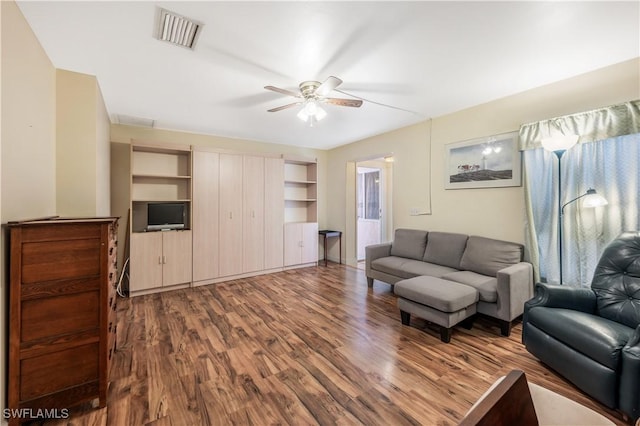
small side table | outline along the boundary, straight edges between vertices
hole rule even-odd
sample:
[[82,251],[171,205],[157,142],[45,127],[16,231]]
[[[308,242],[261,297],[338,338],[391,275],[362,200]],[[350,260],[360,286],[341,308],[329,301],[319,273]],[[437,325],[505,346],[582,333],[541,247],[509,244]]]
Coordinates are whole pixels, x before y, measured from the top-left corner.
[[338,237],[339,239],[339,247],[340,253],[339,262],[341,265],[341,237],[342,233],[341,231],[327,230],[320,230],[318,234],[324,237],[324,256],[325,268],[327,265],[327,254],[328,250],[327,243],[327,239],[333,237]]

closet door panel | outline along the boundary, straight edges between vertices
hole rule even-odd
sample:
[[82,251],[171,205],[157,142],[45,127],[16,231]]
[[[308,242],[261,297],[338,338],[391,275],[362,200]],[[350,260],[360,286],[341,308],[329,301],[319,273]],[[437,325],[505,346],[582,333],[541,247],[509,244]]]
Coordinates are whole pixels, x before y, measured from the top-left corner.
[[192,274],[192,246],[191,231],[173,231],[161,233],[163,238],[163,286],[168,286],[191,282]]
[[318,261],[318,223],[303,223],[301,232],[302,236],[302,250],[301,259],[302,263],[309,263]]
[[161,232],[149,232],[145,233],[131,233],[130,258],[130,291],[134,292],[136,291],[162,287],[163,277],[162,257],[163,253]]
[[243,165],[243,156],[230,154],[220,154],[219,175],[219,198],[220,202],[219,231],[219,276],[225,276],[241,274],[243,270]]
[[284,263],[284,160],[279,158],[265,158],[265,210],[265,222],[264,269],[282,268]]
[[219,154],[213,152],[193,151],[193,177],[192,215],[193,221],[192,225],[193,233],[193,282],[216,278],[219,276],[219,258],[218,251],[219,229]]
[[265,239],[264,230],[265,176],[264,172],[265,166],[265,160],[263,157],[249,156],[244,156],[243,181],[243,272],[252,272],[264,269],[264,249]]

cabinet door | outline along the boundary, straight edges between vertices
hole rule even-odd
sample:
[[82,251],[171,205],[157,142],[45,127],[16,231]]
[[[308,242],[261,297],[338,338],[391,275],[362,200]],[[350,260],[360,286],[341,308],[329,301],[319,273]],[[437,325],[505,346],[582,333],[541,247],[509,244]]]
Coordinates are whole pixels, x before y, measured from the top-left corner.
[[219,173],[219,154],[214,152],[194,151],[192,176],[193,182],[192,208],[193,252],[193,282],[198,281],[217,278],[219,274],[218,266],[219,212],[219,187],[218,183]]
[[303,223],[301,232],[302,234],[302,246],[301,263],[318,262],[318,223]]
[[148,233],[131,233],[130,261],[130,292],[134,292],[147,289],[158,288],[162,286],[162,232],[150,232]]
[[250,156],[244,156],[243,163],[243,251],[242,259],[243,261],[243,272],[250,272],[264,270],[264,244],[265,240],[264,231],[264,202],[265,194],[264,190],[265,186],[264,169],[265,165],[263,157]]
[[220,154],[220,170],[219,179],[220,206],[219,229],[220,233],[219,246],[219,276],[226,276],[240,274],[243,268],[242,255],[243,240],[242,233],[242,196],[243,160],[242,155]]
[[302,228],[300,223],[287,223],[284,227],[284,265],[289,266],[296,265],[301,263]]
[[162,246],[163,250],[163,286],[167,286],[191,282],[192,274],[192,246],[191,231],[170,231],[160,233],[163,238]]
[[284,160],[277,158],[265,158],[265,170],[264,179],[265,183],[264,200],[265,206],[264,211],[265,217],[264,224],[265,222],[264,269],[282,268],[284,264]]

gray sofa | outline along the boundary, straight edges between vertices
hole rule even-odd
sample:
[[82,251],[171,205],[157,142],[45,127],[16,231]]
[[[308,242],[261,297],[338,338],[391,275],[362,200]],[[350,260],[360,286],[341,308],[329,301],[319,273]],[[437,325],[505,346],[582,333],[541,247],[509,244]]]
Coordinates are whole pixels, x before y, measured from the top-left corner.
[[499,320],[502,335],[509,336],[513,320],[522,315],[524,311],[524,303],[533,297],[534,286],[532,264],[522,261],[524,248],[521,244],[462,234],[408,229],[396,229],[393,242],[374,245],[366,247],[366,273],[368,285],[372,287],[374,279],[393,285],[400,281],[420,276],[431,276],[473,287],[478,291],[477,312]]

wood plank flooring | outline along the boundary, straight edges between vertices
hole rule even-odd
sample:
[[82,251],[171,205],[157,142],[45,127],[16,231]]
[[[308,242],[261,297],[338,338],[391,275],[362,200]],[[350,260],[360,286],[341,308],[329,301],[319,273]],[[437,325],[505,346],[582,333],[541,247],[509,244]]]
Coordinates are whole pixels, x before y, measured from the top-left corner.
[[45,424],[94,425],[255,425],[278,424],[307,425],[455,425],[475,401],[496,379],[514,369],[523,369],[530,381],[546,387],[600,412],[619,424],[623,424],[620,415],[595,402],[537,361],[521,344],[521,324],[517,325],[509,338],[501,337],[497,324],[488,319],[478,318],[472,330],[455,328],[450,345],[440,342],[438,329],[414,317],[410,327],[402,326],[391,287],[376,280],[373,289],[367,287],[364,271],[342,265],[330,264],[201,287],[120,300],[118,315],[118,348],[112,368],[107,408],[95,409],[88,405],[72,409],[70,419]]

